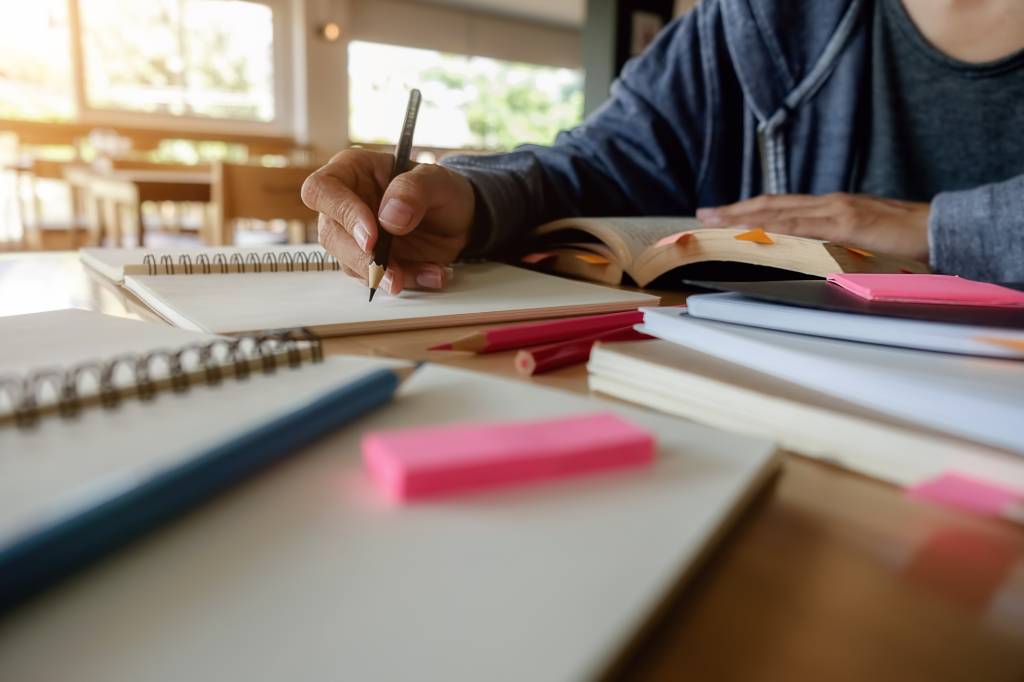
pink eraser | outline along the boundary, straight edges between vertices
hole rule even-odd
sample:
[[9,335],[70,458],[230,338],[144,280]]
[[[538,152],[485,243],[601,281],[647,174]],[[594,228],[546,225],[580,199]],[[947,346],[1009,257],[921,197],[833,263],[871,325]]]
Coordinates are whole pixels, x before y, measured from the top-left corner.
[[363,460],[372,478],[392,498],[402,500],[434,496],[476,489],[528,483],[571,476],[588,472],[648,464],[654,457],[654,440],[651,434],[612,413],[596,413],[539,421],[447,425],[368,433],[362,440]]
[[954,472],[948,472],[936,478],[921,482],[908,489],[908,494],[912,497],[936,502],[981,514],[997,516],[1007,513],[1012,506],[1024,504],[1024,494],[997,484],[967,477]]
[[827,280],[864,299],[875,301],[958,305],[993,306],[1024,306],[1024,292],[994,284],[966,279],[955,276],[931,274],[896,274],[862,273],[850,274],[836,273],[827,275]]

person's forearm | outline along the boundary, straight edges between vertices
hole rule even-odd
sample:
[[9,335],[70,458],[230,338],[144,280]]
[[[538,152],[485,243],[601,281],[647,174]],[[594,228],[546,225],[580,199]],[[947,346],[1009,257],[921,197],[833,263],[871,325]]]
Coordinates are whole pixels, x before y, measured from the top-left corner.
[[627,199],[622,188],[600,170],[595,159],[588,157],[587,150],[563,142],[551,148],[524,146],[511,153],[485,156],[456,156],[443,161],[444,165],[463,174],[475,188],[475,215],[470,244],[463,253],[467,256],[504,256],[516,250],[531,229],[541,223],[558,218],[581,215],[627,215],[637,211]]
[[929,245],[931,266],[937,271],[990,281],[1024,281],[1024,174],[1003,182],[987,185],[970,190],[942,193],[933,198],[929,223]]
[[482,156],[459,156],[446,158],[442,163],[468,178],[474,189],[475,201],[475,212],[470,242],[462,254],[469,257],[492,256],[508,253],[522,236],[524,231],[538,222],[537,212],[545,196],[544,179],[537,160],[527,152],[515,152],[507,154]]

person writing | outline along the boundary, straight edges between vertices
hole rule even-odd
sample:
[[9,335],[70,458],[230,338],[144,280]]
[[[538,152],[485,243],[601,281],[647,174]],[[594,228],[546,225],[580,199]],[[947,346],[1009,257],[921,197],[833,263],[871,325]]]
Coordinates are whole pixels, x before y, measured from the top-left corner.
[[769,231],[823,239],[927,261],[940,272],[994,281],[1024,281],[1024,2],[1008,0],[706,0],[668,26],[646,52],[626,65],[607,102],[577,128],[561,133],[551,147],[527,145],[505,154],[449,157],[440,165],[420,164],[390,182],[391,155],[355,149],[343,151],[306,180],[302,193],[306,205],[319,212],[319,239],[352,276],[363,278],[379,229],[398,235],[381,289],[394,295],[404,288],[443,288],[448,264],[459,256],[511,257],[532,226],[561,217],[591,215],[695,215],[707,226],[759,226]]

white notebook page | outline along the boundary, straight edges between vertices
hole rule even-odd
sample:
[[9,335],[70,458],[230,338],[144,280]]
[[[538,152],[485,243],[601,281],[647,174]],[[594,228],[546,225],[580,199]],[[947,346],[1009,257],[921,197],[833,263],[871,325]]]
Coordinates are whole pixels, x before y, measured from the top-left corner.
[[397,297],[378,294],[371,304],[365,284],[336,271],[256,274],[128,276],[124,284],[163,317],[180,327],[201,331],[231,334],[286,327],[309,327],[322,334],[346,334],[448,326],[618,311],[657,304],[659,297],[570,280],[497,263],[457,266],[454,279],[445,290],[437,292],[405,291]]

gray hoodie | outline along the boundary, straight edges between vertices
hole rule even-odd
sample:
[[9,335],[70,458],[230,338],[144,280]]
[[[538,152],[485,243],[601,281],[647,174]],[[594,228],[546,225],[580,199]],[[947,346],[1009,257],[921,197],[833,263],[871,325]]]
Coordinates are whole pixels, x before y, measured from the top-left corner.
[[[552,147],[526,145],[506,154],[450,157],[444,164],[468,176],[477,194],[477,222],[469,251],[473,255],[502,254],[516,247],[532,226],[560,217],[587,215],[693,215],[698,207],[722,205],[762,193],[820,194],[855,190],[863,148],[863,119],[869,96],[872,0],[703,0],[694,10],[673,22],[644,54],[626,65],[607,102],[580,126],[560,134]],[[964,191],[938,193],[933,199],[929,231],[931,263],[936,270],[987,280],[1024,281],[1024,174]]]

